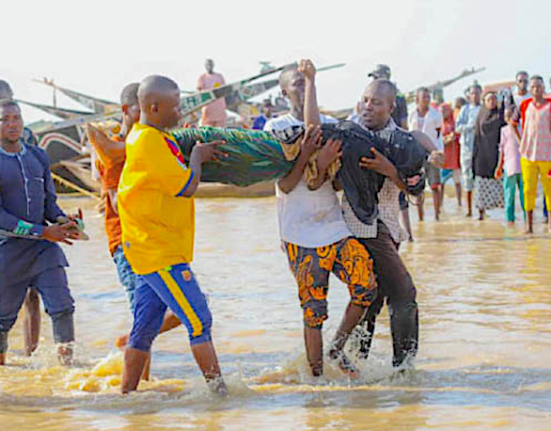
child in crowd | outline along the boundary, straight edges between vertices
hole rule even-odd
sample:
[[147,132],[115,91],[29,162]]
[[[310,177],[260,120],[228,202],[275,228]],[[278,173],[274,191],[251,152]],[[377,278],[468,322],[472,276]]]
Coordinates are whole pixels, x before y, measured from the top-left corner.
[[524,212],[524,199],[523,184],[520,160],[519,141],[515,128],[517,127],[513,120],[514,106],[506,107],[504,115],[507,125],[503,126],[501,130],[499,152],[498,166],[495,172],[495,178],[500,179],[504,178],[504,187],[505,201],[506,219],[509,226],[514,225],[515,219],[515,196],[518,188],[519,197],[521,206]]

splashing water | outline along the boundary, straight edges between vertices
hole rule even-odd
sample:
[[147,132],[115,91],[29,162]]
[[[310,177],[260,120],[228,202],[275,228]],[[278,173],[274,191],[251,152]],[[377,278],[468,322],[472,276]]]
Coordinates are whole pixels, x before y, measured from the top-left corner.
[[[434,224],[427,204],[426,222],[415,225],[416,243],[405,245],[401,253],[417,285],[421,324],[420,352],[413,369],[393,370],[387,311],[380,315],[371,356],[367,361],[353,361],[361,375],[352,381],[325,355],[325,377],[313,379],[304,354],[301,313],[295,285],[278,242],[274,199],[217,199],[197,201],[196,258],[193,267],[203,290],[209,294],[214,318],[213,337],[231,397],[224,400],[210,393],[191,355],[186,331],[181,327],[157,338],[153,349],[151,382],[141,382],[138,393],[119,395],[124,355],[113,346],[116,339],[130,329],[131,317],[108,252],[101,217],[96,215],[90,201],[61,200],[68,211],[83,205],[91,241],[65,249],[71,264],[68,275],[77,306],[76,323],[75,366],[59,367],[53,344],[49,318],[43,314],[40,348],[29,358],[24,357],[21,318],[10,335],[9,366],[0,367],[0,431],[130,430],[173,429],[228,430],[257,429],[268,430],[477,430],[548,430],[551,413],[551,291],[550,240],[542,230],[529,240],[522,235],[521,226],[506,229],[499,213],[491,213],[493,219],[482,223],[465,220],[449,198],[440,222]],[[324,328],[324,344],[328,347],[348,300],[347,288],[331,277],[329,296],[329,319]],[[353,346],[349,343],[347,355],[354,359]]]

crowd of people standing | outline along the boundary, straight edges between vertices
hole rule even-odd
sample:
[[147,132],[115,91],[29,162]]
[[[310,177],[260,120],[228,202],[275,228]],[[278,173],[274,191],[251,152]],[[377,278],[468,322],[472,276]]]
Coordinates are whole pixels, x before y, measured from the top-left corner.
[[[345,374],[355,378],[359,371],[343,349],[351,334],[359,333],[359,359],[368,358],[377,318],[385,303],[389,308],[394,367],[407,367],[419,349],[419,323],[415,284],[399,254],[399,244],[411,236],[408,212],[409,198],[417,205],[421,221],[424,217],[422,191],[416,192],[425,177],[431,190],[435,217],[438,221],[443,198],[442,166],[455,182],[458,205],[462,205],[462,185],[467,192],[468,217],[473,215],[473,192],[481,221],[488,210],[506,205],[507,222],[515,223],[515,194],[518,189],[528,232],[532,234],[538,183],[541,179],[547,208],[551,207],[551,98],[546,98],[543,78],[517,73],[516,93],[481,88],[477,83],[468,89],[468,101],[457,99],[453,105],[431,103],[431,89],[423,87],[415,92],[415,109],[408,115],[405,99],[390,80],[389,66],[380,65],[369,75],[372,79],[363,92],[352,120],[361,130],[390,147],[393,134],[406,134],[423,152],[426,163],[411,176],[401,176],[395,164],[375,148],[358,165],[383,177],[377,196],[378,211],[372,224],[360,220],[346,194],[340,200],[337,193],[343,187],[338,178],[329,174],[330,167],[342,157],[343,142],[331,138],[322,146],[322,125],[338,123],[334,118],[320,114],[317,103],[316,70],[310,60],[285,68],[279,76],[280,89],[290,105],[290,112],[272,119],[268,104],[261,122],[264,130],[275,133],[297,125],[306,129],[297,141],[299,154],[292,169],[275,185],[280,238],[296,285],[303,315],[306,356],[313,376],[323,376],[323,324],[328,316],[327,298],[330,272],[349,287],[350,301],[329,349],[329,356]],[[211,334],[212,314],[190,267],[193,258],[195,213],[193,197],[201,179],[203,163],[229,157],[219,149],[220,141],[195,144],[186,163],[180,145],[169,131],[180,122],[180,89],[172,79],[156,75],[126,86],[121,93],[122,125],[118,136],[96,140],[97,162],[107,202],[105,221],[109,249],[127,295],[134,322],[130,333],[119,338],[118,345],[126,346],[122,393],[136,390],[142,378],[148,378],[151,347],[156,336],[183,323],[188,330],[192,353],[207,382],[215,392],[226,393]],[[64,268],[68,264],[58,242],[68,243],[79,238],[77,227],[83,214],[66,215],[58,205],[46,154],[27,138],[20,109],[8,84],[0,80],[1,147],[0,154],[0,366],[5,363],[9,332],[25,302],[29,313],[37,313],[28,295],[39,293],[53,322],[54,337],[62,363],[71,363],[74,336],[74,305]],[[214,71],[214,62],[206,60],[206,73],[199,78],[199,91],[224,85],[224,78]],[[203,110],[202,125],[224,126],[225,106],[214,104]],[[36,348],[39,320],[29,319],[28,355]],[[307,183],[305,172],[310,163],[315,163],[316,181]],[[91,135],[100,133],[92,127],[88,131]],[[358,190],[368,199],[368,190]]]
[[[458,206],[463,206],[462,192],[466,191],[467,217],[473,217],[473,204],[478,213],[478,220],[484,220],[488,210],[505,207],[505,219],[511,227],[517,219],[515,212],[517,195],[527,233],[534,233],[534,216],[539,178],[543,189],[543,219],[545,224],[549,223],[547,210],[549,206],[551,174],[550,156],[551,146],[551,99],[545,95],[544,79],[538,75],[530,77],[526,71],[517,72],[513,93],[510,86],[484,88],[475,82],[466,91],[466,98],[458,97],[453,104],[432,102],[429,88],[420,87],[415,93],[415,107],[408,117],[408,130],[420,130],[427,134],[444,153],[444,167],[442,171],[430,165],[426,166],[425,174],[433,194],[435,220],[439,220],[441,207],[444,197],[444,179],[453,178]],[[420,222],[424,219],[423,204],[418,206]],[[408,217],[403,217],[405,228],[409,226]]]

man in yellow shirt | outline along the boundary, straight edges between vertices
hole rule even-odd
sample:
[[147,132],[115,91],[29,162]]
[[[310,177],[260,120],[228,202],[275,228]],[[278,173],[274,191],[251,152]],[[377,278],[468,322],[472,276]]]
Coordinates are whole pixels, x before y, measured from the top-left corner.
[[165,131],[175,127],[180,119],[180,92],[176,83],[166,77],[152,76],[147,78],[139,85],[138,96],[141,111],[139,123],[135,124],[126,140],[126,161],[118,188],[118,206],[122,229],[124,253],[137,277],[134,322],[125,356],[124,370],[121,391],[125,393],[136,390],[154,338],[158,335],[167,308],[171,309],[189,331],[192,352],[208,383],[215,390],[222,393],[226,391],[211,337],[212,317],[204,295],[201,291],[189,266],[193,258],[194,234],[194,204],[193,195],[200,181],[202,163],[225,155],[216,149],[220,142],[196,145],[191,153],[189,168],[185,164],[182,153],[171,135]]

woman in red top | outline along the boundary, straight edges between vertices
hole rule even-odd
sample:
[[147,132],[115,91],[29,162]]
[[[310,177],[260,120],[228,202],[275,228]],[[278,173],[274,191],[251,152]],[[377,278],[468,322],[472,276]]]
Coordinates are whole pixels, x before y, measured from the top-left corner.
[[[461,199],[462,191],[461,186],[460,163],[460,152],[459,135],[455,131],[455,126],[454,113],[452,107],[448,104],[442,104],[440,108],[443,118],[442,136],[444,144],[444,169],[452,171],[456,191],[456,195],[458,202],[458,206],[462,205]],[[442,197],[444,197],[444,188],[445,184],[442,184]]]

